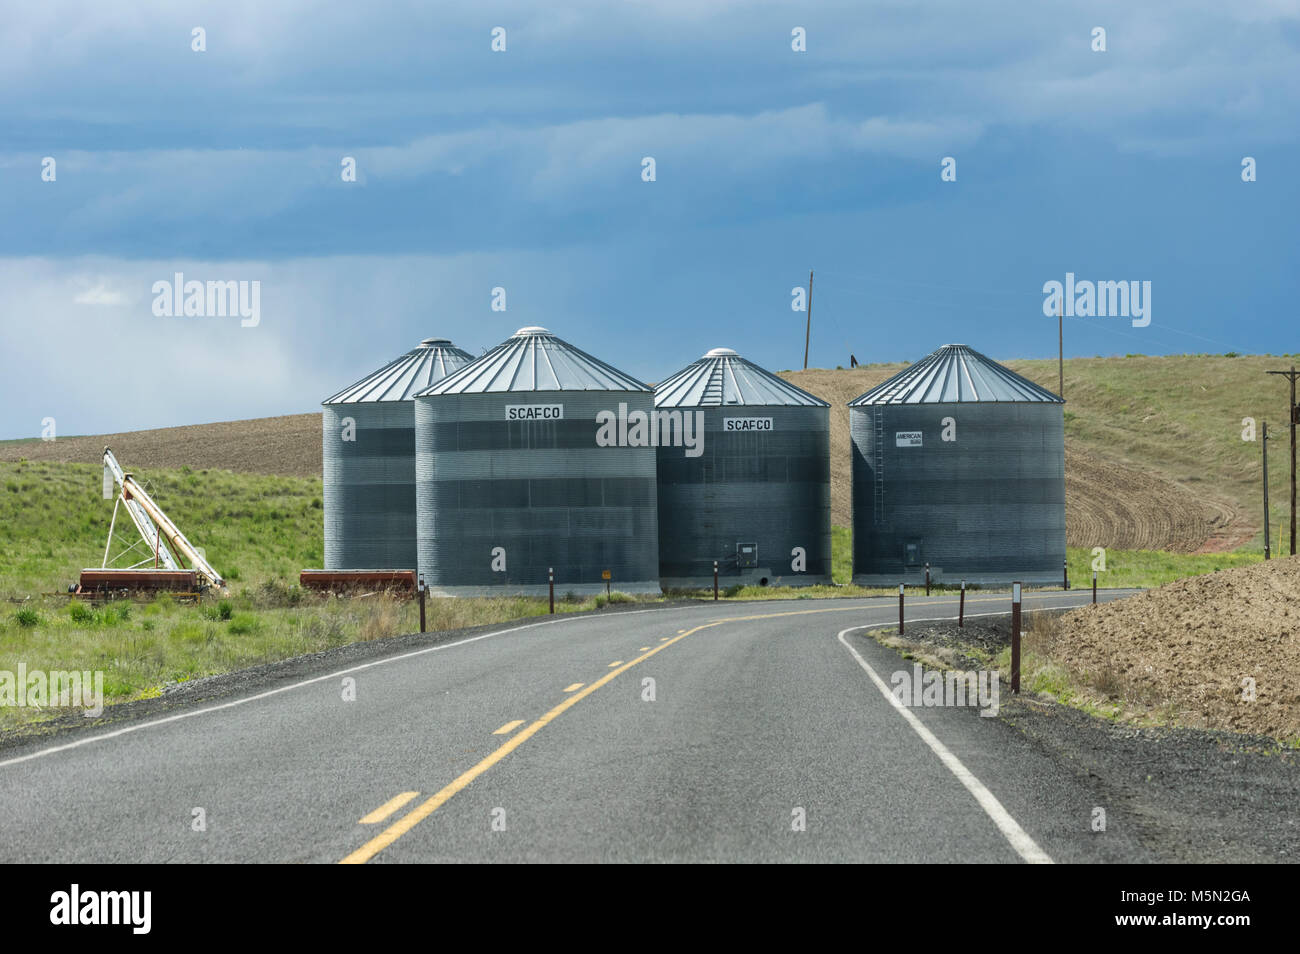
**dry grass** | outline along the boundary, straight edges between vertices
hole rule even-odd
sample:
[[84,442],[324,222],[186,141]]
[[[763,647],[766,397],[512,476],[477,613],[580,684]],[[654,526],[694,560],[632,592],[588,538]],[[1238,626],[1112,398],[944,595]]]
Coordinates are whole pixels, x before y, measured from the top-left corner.
[[1050,612],[1034,612],[1027,615],[1022,634],[1022,647],[1026,653],[1044,656],[1052,656],[1060,642],[1063,632],[1059,614]]
[[405,615],[405,607],[400,605],[394,597],[386,593],[383,593],[359,602],[362,607],[358,632],[360,641],[370,641],[400,634],[403,630],[403,622]]

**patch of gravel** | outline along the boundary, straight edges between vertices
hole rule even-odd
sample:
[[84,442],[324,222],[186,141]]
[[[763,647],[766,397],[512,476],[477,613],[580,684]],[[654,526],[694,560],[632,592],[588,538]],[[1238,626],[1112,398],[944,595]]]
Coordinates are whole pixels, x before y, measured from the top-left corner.
[[1210,730],[1151,728],[1114,724],[1062,705],[1023,698],[1004,703],[999,716],[1037,744],[1055,753],[1062,765],[1089,779],[1108,801],[1101,804],[1117,808],[1135,823],[1141,843],[1163,861],[1187,863],[1300,862],[1300,751],[1284,748],[1269,737]]
[[[943,649],[953,656],[956,664],[968,669],[978,669],[985,665],[984,661],[969,652],[972,648],[989,655],[995,655],[1011,643],[1010,616],[1003,619],[983,617],[967,621],[961,629],[953,622],[914,624],[907,626],[903,636],[898,638],[924,649]],[[896,637],[896,632],[889,634]]]
[[[1140,727],[1098,718],[1043,696],[1011,696],[1008,686],[1003,692],[999,718],[1054,757],[1063,770],[1078,774],[1100,793],[1109,814],[1120,813],[1134,824],[1141,842],[1160,861],[1190,863],[1300,862],[1300,750],[1285,747],[1267,735],[1187,728]],[[902,638],[922,650],[943,649],[965,660],[962,665],[977,669],[982,663],[962,650],[973,647],[990,655],[1010,644],[1010,617],[974,620],[961,630],[949,623],[909,627]]]

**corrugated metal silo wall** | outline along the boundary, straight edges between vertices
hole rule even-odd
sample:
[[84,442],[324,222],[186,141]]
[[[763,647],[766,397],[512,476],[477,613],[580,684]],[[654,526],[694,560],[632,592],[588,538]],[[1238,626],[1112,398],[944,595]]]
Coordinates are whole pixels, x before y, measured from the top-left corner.
[[[417,509],[419,568],[428,586],[442,588],[493,588],[508,592],[546,585],[548,567],[554,567],[557,594],[579,585],[602,586],[601,571],[611,570],[613,588],[658,589],[658,553],[654,447],[597,447],[596,413],[626,404],[629,410],[652,411],[652,395],[645,392],[531,392],[438,395],[416,399]],[[562,421],[507,421],[506,406],[563,404]],[[506,571],[492,569],[492,553],[498,546],[505,551]]]
[[[968,404],[884,405],[851,408],[854,576],[918,577],[927,561],[949,581],[960,575],[972,581],[1008,580],[1019,575],[1026,583],[1060,580],[1065,553],[1064,435],[1062,405],[1051,403],[972,403]],[[921,432],[921,446],[899,446],[899,433]],[[943,419],[954,418],[956,441],[942,441]],[[877,462],[883,463],[883,500],[877,500]],[[904,560],[908,543],[920,546],[910,566]],[[884,438],[877,458],[877,429]]]
[[[410,401],[326,405],[323,411],[323,489],[325,569],[415,569],[416,561],[414,404]],[[344,419],[355,420],[354,440],[345,440]]]
[[[702,456],[686,458],[681,447],[658,448],[660,577],[682,585],[706,585],[712,582],[713,561],[718,559],[720,579],[747,574],[736,563],[737,543],[757,543],[759,567],[769,567],[783,584],[829,582],[831,574],[829,439],[829,408],[816,407],[703,407],[706,429]],[[729,418],[771,418],[771,431],[726,432],[724,421]],[[802,547],[806,553],[806,572],[792,571],[792,549]],[[682,408],[685,415],[697,409]]]

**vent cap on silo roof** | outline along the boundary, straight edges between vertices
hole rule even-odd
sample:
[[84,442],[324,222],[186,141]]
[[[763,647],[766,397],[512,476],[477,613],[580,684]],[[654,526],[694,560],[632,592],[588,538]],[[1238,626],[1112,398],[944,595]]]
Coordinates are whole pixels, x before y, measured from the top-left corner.
[[793,406],[830,407],[828,403],[801,389],[740,356],[735,350],[728,348],[714,348],[700,358],[658,384],[655,389],[655,407],[764,406]]
[[473,356],[454,346],[448,338],[431,337],[422,340],[420,345],[322,402],[326,405],[371,402],[392,402],[412,400],[415,394],[449,374],[465,366],[473,360]]
[[447,394],[493,393],[544,391],[651,391],[648,385],[577,348],[540,326],[526,326],[480,357],[419,393],[419,397]]
[[963,344],[948,344],[849,402],[849,407],[894,404],[1001,403],[1064,403],[1064,399]]

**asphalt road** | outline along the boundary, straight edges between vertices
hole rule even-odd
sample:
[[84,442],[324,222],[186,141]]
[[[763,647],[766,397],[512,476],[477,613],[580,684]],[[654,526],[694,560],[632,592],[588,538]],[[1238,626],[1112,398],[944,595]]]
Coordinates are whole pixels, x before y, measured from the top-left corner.
[[[912,666],[862,633],[898,622],[895,599],[699,605],[547,619],[380,659],[274,690],[0,755],[0,862],[866,861],[897,862],[1144,861],[1144,852],[1113,818],[1104,839],[1088,827],[1096,798],[1083,779],[1006,723],[969,707],[898,707],[887,694],[892,674]],[[956,597],[908,597],[910,620],[954,617]],[[1091,597],[1082,592],[1026,594],[1026,609],[1079,605]],[[969,614],[1006,614],[1010,596],[979,592],[966,600]]]

